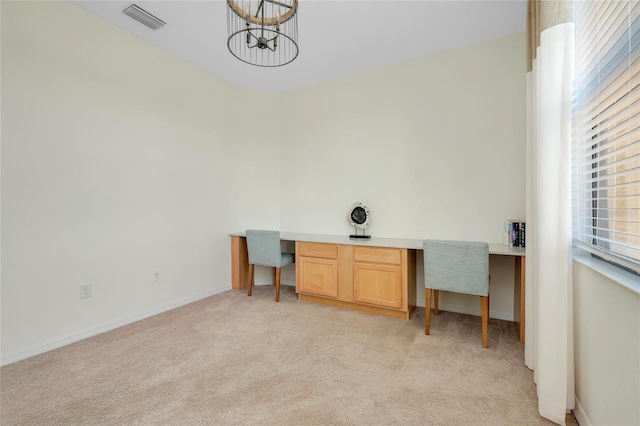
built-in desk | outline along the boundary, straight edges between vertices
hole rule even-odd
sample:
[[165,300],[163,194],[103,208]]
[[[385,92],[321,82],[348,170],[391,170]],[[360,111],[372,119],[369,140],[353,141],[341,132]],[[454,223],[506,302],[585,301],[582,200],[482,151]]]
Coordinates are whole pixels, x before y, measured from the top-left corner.
[[[375,238],[364,240],[352,240],[348,236],[281,232],[281,240],[296,242],[296,287],[300,300],[310,301],[408,319],[415,306],[416,292],[416,270],[415,265],[416,253],[423,250],[423,239]],[[525,307],[525,249],[517,247],[512,247],[499,243],[489,243],[490,256],[512,256],[514,260],[514,320],[521,342],[524,343]],[[249,283],[248,256],[244,232],[231,233],[232,288],[238,290],[246,289]],[[358,282],[369,279],[379,280],[387,290],[370,293]],[[322,283],[305,286],[305,276],[328,276]]]

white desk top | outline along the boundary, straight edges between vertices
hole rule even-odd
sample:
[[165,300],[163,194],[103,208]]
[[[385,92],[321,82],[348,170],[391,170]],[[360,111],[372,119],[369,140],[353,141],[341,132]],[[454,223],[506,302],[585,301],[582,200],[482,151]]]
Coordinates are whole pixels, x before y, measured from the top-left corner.
[[[339,244],[344,245],[365,246],[403,248],[421,250],[423,249],[423,239],[389,238],[381,238],[373,237],[369,239],[351,239],[346,235],[310,234],[304,233],[280,232],[281,240],[288,241],[296,241]],[[525,256],[525,249],[521,247],[513,247],[499,243],[489,243],[489,253],[495,255]],[[233,232],[229,235],[245,237],[245,232]]]

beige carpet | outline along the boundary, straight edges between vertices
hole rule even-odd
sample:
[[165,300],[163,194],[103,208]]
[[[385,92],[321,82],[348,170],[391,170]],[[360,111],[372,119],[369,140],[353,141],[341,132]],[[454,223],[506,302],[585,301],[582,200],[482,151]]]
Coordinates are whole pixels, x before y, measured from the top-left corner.
[[523,364],[523,346],[518,343],[513,324],[492,319],[489,330],[490,349],[481,348],[480,318],[445,312],[432,319],[432,336],[423,335],[424,310],[419,308],[408,322],[297,301],[293,288],[284,286],[280,303],[273,302],[273,286],[259,286],[251,298],[232,290],[0,369],[0,420],[2,425],[138,425],[159,424],[182,425],[408,425],[505,425],[550,424],[538,415],[533,375]]

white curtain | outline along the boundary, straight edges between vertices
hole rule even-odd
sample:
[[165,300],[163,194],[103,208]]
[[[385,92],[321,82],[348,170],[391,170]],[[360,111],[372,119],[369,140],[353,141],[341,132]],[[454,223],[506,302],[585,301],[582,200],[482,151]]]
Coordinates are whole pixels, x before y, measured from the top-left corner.
[[526,208],[528,239],[527,243],[525,359],[526,366],[534,370],[534,379],[537,385],[539,414],[555,423],[564,424],[567,410],[574,408],[573,325],[571,238],[571,96],[574,72],[574,24],[562,23],[546,29],[539,34],[539,44],[527,78],[527,204]]

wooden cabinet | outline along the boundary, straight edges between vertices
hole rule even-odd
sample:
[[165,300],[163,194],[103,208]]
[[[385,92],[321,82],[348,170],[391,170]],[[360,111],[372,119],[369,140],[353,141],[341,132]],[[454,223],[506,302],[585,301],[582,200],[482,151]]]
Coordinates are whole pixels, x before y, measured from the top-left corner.
[[402,308],[403,299],[402,296],[402,276],[400,267],[393,267],[378,265],[354,264],[354,301],[356,302],[399,309]]
[[415,251],[401,248],[370,247],[335,244],[296,242],[296,287],[300,300],[326,304],[404,319],[408,319],[415,307],[416,297]]
[[354,301],[356,302],[391,308],[402,309],[407,296],[403,290],[406,286],[403,280],[402,255],[406,254],[406,250],[390,248],[368,247],[354,247]]
[[338,294],[338,249],[337,245],[328,244],[306,243],[298,243],[297,251],[296,272],[296,288],[298,292],[333,298],[337,298]]

